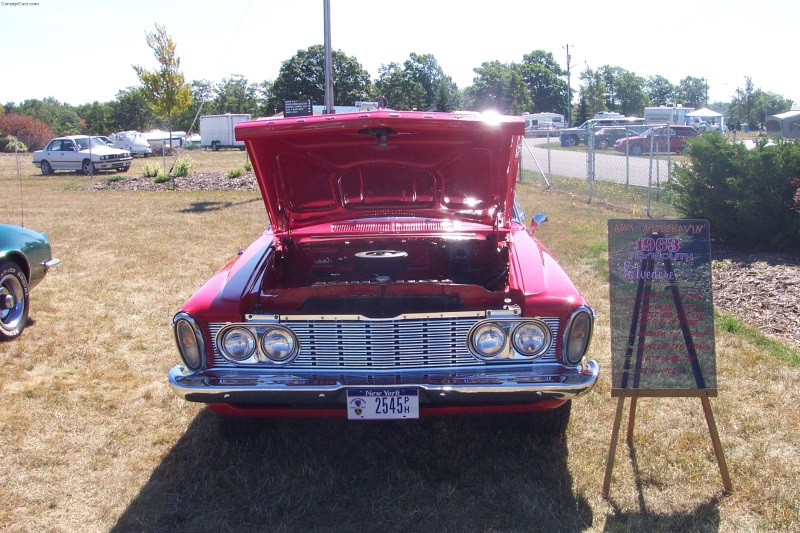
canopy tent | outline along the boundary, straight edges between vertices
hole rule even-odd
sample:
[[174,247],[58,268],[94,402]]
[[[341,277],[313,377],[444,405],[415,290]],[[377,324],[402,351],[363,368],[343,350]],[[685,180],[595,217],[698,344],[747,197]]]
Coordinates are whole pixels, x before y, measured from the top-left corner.
[[724,131],[724,116],[720,113],[707,108],[703,108],[687,113],[687,117],[698,117],[705,120],[713,125],[718,125],[720,131]]

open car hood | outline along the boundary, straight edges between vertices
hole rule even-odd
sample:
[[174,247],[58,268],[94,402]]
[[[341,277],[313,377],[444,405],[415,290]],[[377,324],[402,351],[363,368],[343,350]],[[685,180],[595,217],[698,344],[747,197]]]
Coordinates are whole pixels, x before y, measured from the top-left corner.
[[521,138],[524,133],[524,120],[520,117],[470,113],[446,113],[376,111],[370,112],[259,120],[238,123],[235,127],[236,139],[245,142],[271,222],[277,231],[287,231],[325,222],[374,217],[420,217],[470,221],[503,227],[509,224],[512,213]]

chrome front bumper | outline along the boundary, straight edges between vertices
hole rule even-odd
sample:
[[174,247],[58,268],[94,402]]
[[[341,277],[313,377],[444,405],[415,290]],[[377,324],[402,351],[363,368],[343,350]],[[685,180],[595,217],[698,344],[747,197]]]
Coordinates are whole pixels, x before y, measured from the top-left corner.
[[352,387],[384,389],[394,387],[416,387],[420,393],[420,405],[473,405],[507,403],[530,403],[545,400],[567,400],[587,394],[596,384],[600,370],[596,361],[587,361],[584,366],[576,369],[567,369],[558,365],[539,365],[535,367],[494,368],[480,367],[461,368],[436,372],[339,373],[329,372],[287,371],[268,373],[251,369],[229,368],[190,373],[181,365],[173,366],[168,375],[169,383],[176,394],[188,401],[207,403],[246,404],[268,407],[294,406],[299,408],[345,406],[347,389]]

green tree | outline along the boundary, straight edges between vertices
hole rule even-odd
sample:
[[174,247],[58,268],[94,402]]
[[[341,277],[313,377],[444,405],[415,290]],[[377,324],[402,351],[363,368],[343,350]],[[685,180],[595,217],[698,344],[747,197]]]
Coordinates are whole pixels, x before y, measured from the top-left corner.
[[481,67],[473,69],[476,74],[473,85],[466,92],[469,109],[481,111],[482,110],[493,109],[501,113],[519,115],[534,108],[533,107],[526,83],[519,71],[513,67],[497,61],[483,63]]
[[[325,102],[325,57],[323,45],[314,45],[305,50],[300,50],[291,58],[283,62],[280,71],[271,88],[272,104],[279,110],[283,110],[285,100],[309,100],[319,105]],[[349,57],[339,50],[331,52],[333,84],[333,97],[335,105],[354,105],[356,101],[365,99],[370,92],[371,84],[369,74],[354,57]]]
[[677,103],[682,104],[687,107],[691,107],[697,109],[704,107],[707,103],[708,99],[708,85],[706,79],[688,76],[680,80],[675,94]]
[[47,97],[42,100],[34,99],[26,100],[13,108],[13,111],[20,114],[31,116],[45,123],[54,131],[58,134],[74,134],[83,133],[85,128],[85,124],[80,118],[75,108],[52,97]]
[[523,61],[517,68],[526,83],[533,106],[529,111],[534,112],[561,112],[566,116],[569,103],[568,86],[565,80],[566,72],[555,60],[552,53],[541,50],[536,50],[523,56]]
[[111,103],[111,121],[112,125],[111,130],[120,131],[126,131],[130,130],[145,131],[153,125],[154,115],[152,110],[148,103],[145,91],[142,87],[130,87],[119,91],[116,95],[116,100]]
[[569,126],[581,125],[594,115],[590,113],[589,106],[587,96],[581,90],[581,94],[574,117],[574,123]]
[[101,103],[95,100],[94,102],[78,106],[76,110],[78,115],[83,121],[85,125],[85,133],[92,134],[108,134],[115,130],[112,118],[112,104],[108,102]]
[[605,88],[603,83],[601,74],[587,67],[581,74],[580,77],[583,83],[580,90],[580,97],[585,100],[589,118],[598,112],[606,110],[605,105]]
[[375,82],[375,89],[372,96],[384,95],[388,100],[390,107],[396,109],[411,109],[449,111],[460,107],[460,94],[456,85],[451,78],[444,73],[433,55],[411,53],[409,59],[401,66],[394,62],[387,65],[382,65],[379,70],[379,77]]
[[617,89],[618,109],[620,113],[629,116],[640,116],[643,111],[644,107],[648,105],[649,99],[644,89],[645,79],[629,71],[621,69],[617,78]]
[[221,83],[216,86],[216,91],[215,106],[219,113],[228,113],[257,115],[259,104],[258,97],[259,89],[257,84],[252,84],[242,75],[235,74],[228,78],[224,78]]
[[649,98],[651,105],[658,106],[664,106],[674,104],[676,90],[675,86],[666,78],[660,75],[647,77],[645,84],[645,91]]
[[156,70],[149,71],[140,66],[133,66],[136,73],[145,90],[145,96],[156,114],[166,118],[171,138],[173,116],[182,112],[190,106],[192,100],[190,90],[180,69],[180,59],[176,53],[176,44],[167,33],[164,26],[156,24],[155,31],[146,34],[146,42],[153,51],[160,67]]

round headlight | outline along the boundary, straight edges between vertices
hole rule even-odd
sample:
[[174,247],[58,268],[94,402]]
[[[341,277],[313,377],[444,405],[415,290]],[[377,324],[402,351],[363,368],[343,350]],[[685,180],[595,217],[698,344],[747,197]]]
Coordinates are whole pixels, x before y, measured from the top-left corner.
[[546,325],[540,322],[524,322],[514,329],[512,340],[515,350],[524,356],[531,357],[536,357],[542,355],[548,348],[550,344],[550,332]]
[[580,363],[588,347],[592,332],[593,317],[590,311],[583,307],[582,309],[573,314],[568,323],[565,335],[565,348],[564,348],[566,363],[574,365]]
[[246,360],[252,356],[255,350],[256,343],[254,335],[247,329],[238,327],[234,327],[225,331],[222,336],[219,343],[219,347],[225,357],[238,361],[242,361]]
[[203,354],[204,350],[202,338],[199,331],[191,321],[185,318],[179,318],[174,323],[174,330],[177,346],[184,362],[189,369],[194,370],[198,370],[203,365]]
[[493,358],[502,352],[506,345],[506,337],[505,330],[497,324],[493,323],[485,323],[478,326],[471,336],[472,347],[477,356],[484,358]]
[[265,356],[277,363],[284,363],[291,359],[297,353],[298,345],[296,338],[292,332],[287,329],[278,327],[274,327],[266,331],[262,337],[261,342],[261,347]]

